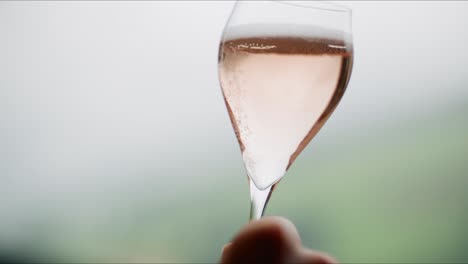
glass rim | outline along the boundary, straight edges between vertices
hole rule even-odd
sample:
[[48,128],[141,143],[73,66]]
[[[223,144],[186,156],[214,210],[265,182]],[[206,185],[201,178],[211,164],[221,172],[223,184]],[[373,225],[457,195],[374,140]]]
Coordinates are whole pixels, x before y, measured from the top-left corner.
[[297,1],[291,0],[293,1],[283,0],[268,0],[268,1],[293,7],[306,8],[324,11],[336,12],[347,13],[351,13],[352,9],[342,5],[326,1]]

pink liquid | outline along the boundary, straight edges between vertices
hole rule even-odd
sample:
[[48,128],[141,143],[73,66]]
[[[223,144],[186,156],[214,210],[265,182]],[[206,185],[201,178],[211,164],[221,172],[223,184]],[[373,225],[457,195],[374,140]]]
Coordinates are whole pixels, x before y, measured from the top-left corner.
[[344,42],[330,39],[321,39],[290,37],[255,37],[229,40],[222,43],[220,55],[219,71],[222,89],[231,120],[240,145],[247,173],[259,190],[265,189],[280,180],[294,160],[323,125],[333,111],[343,95],[351,72],[352,58],[350,51],[346,49]]

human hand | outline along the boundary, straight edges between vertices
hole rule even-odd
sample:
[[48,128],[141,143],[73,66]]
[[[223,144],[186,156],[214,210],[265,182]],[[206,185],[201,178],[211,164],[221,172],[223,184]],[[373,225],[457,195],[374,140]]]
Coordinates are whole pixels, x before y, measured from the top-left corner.
[[221,264],[239,264],[260,263],[281,264],[290,263],[313,264],[332,264],[337,263],[333,258],[323,253],[304,248],[301,243],[300,237],[295,227],[289,220],[279,217],[265,217],[260,220],[251,222],[241,229],[241,230],[234,238],[231,243],[227,244],[223,249],[221,260]]

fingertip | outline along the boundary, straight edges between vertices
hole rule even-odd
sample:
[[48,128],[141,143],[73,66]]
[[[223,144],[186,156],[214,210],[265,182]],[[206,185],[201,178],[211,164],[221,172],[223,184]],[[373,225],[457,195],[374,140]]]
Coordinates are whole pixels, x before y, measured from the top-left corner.
[[232,243],[229,243],[225,244],[222,248],[221,253],[222,251],[222,255],[226,254],[229,250],[230,246],[231,248]]
[[294,225],[287,219],[279,217],[266,217],[259,220],[253,221],[243,227],[239,233],[234,238],[231,243],[227,244],[223,247],[221,261],[223,263],[282,263],[281,261],[289,256],[290,252],[295,252],[295,248],[300,247],[300,237]]
[[[301,240],[300,236],[294,224],[289,220],[285,218],[276,216],[269,216],[252,222],[247,226],[251,226],[250,232],[252,230],[259,232],[263,230],[270,233],[275,234],[279,240],[283,240],[295,244],[300,244]],[[247,228],[246,231],[250,231]]]
[[325,253],[315,251],[303,248],[302,250],[301,248],[299,255],[300,261],[298,261],[298,263],[307,264],[338,264],[338,262],[336,259]]

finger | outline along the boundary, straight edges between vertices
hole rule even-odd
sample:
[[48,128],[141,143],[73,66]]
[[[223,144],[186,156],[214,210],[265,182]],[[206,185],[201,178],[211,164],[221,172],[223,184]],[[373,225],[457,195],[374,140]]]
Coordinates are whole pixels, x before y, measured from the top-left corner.
[[278,217],[266,217],[266,218],[252,222],[245,226],[233,240],[233,241],[223,252],[221,263],[281,263],[288,258],[291,252],[295,252],[297,247],[300,247],[300,237],[294,225],[289,220]]
[[251,222],[244,227],[233,240],[233,242],[240,240],[246,237],[262,235],[260,234],[265,233],[271,233],[275,238],[285,240],[292,243],[294,245],[300,244],[301,242],[300,236],[294,224],[289,220],[285,218],[281,217],[265,217],[261,219]]
[[324,253],[311,250],[304,248],[300,248],[302,249],[299,249],[296,255],[295,259],[292,260],[292,262],[300,264],[337,264],[338,262],[332,257]]
[[221,251],[222,253],[222,255],[229,250],[229,246],[230,247],[232,243],[228,243],[224,245]]

